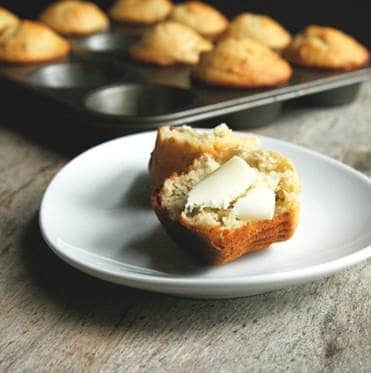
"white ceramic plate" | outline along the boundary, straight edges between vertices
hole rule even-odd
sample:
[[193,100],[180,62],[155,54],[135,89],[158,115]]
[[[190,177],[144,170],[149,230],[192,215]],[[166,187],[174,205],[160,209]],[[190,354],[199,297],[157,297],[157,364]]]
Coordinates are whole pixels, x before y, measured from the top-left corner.
[[150,186],[147,171],[147,164],[155,139],[155,133],[151,132],[120,138],[93,148],[74,159],[57,174],[48,187],[41,204],[40,223],[44,238],[55,253],[73,266],[96,277],[128,286],[182,296],[207,298],[238,297],[260,293],[321,278],[350,266],[371,256],[371,180],[341,163],[301,147],[269,138],[263,138],[262,148],[278,150],[293,160],[297,167],[303,188],[301,220],[294,237],[289,241],[272,245],[269,249],[248,255],[230,264],[220,267],[211,267],[203,265],[177,247],[165,233],[149,205]]

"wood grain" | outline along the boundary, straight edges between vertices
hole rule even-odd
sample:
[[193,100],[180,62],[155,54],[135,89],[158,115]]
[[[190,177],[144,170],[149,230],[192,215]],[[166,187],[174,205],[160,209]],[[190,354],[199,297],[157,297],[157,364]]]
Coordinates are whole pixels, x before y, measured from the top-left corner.
[[[28,129],[30,123],[20,124],[21,120],[6,116],[0,123],[0,243],[0,371],[65,372],[257,372],[366,372],[371,370],[370,315],[371,262],[367,262],[324,280],[298,287],[243,299],[207,301],[181,299],[129,289],[94,279],[71,268],[53,255],[41,238],[37,222],[37,213],[42,194],[51,178],[74,154],[97,142],[96,138],[79,142],[75,129],[56,140],[54,129],[42,136],[36,134],[41,128]],[[301,144],[338,159],[371,176],[371,84],[366,84],[356,102],[348,106],[328,108],[289,107],[277,122],[255,132]],[[48,122],[46,128],[57,124]]]

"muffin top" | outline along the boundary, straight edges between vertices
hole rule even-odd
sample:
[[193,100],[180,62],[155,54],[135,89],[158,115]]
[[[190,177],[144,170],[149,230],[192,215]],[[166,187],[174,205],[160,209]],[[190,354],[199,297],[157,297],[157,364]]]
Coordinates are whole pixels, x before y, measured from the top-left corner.
[[301,33],[296,36],[293,41],[285,51],[285,57],[293,63],[308,67],[332,69],[349,70],[355,69],[367,65],[369,60],[369,54],[367,49],[350,36],[341,31],[331,27],[326,27],[315,25],[310,25]]
[[164,20],[170,13],[173,7],[172,3],[168,0],[117,0],[109,11],[110,17],[117,22],[136,24],[152,24]]
[[182,3],[176,6],[170,16],[171,19],[191,27],[205,37],[210,38],[215,38],[225,31],[228,25],[228,20],[218,11],[214,8],[200,1],[187,1],[189,2]]
[[225,124],[221,124],[209,132],[200,132],[188,126],[180,126],[176,127],[170,126],[165,126],[161,127],[157,130],[157,134],[155,147],[151,155],[149,166],[150,175],[155,186],[158,187],[162,185],[165,178],[169,176],[174,172],[181,172],[185,171],[195,158],[204,153],[211,155],[219,162],[224,162],[243,149],[247,151],[256,149],[259,144],[259,138],[251,134],[236,134]]
[[179,63],[188,64],[196,64],[199,60],[199,56],[201,52],[211,50],[212,44],[192,29],[180,23],[172,21],[166,21],[154,26],[144,34],[141,40],[129,49],[129,53],[132,58],[145,62],[161,65],[170,65]]
[[291,34],[286,30],[276,21],[269,16],[249,13],[243,13],[232,20],[227,31],[227,36],[238,38],[242,38],[247,37],[256,41],[268,47],[276,50],[280,50],[288,46],[291,40]]
[[0,60],[11,63],[30,63],[43,62],[61,58],[68,54],[70,48],[70,44],[47,26],[39,22],[24,20],[16,25],[8,28],[0,35]]
[[0,7],[0,32],[4,30],[6,28],[10,26],[12,26],[18,23],[19,21],[18,17],[13,14],[6,9],[2,7]]
[[199,65],[194,68],[193,75],[194,77],[209,84],[229,87],[252,88],[272,86],[288,81],[292,74],[292,70],[289,64],[276,53],[263,45],[247,38],[240,39],[230,38],[225,38],[211,51],[202,55]]
[[64,0],[52,4],[43,11],[40,15],[40,20],[58,32],[67,35],[86,35],[107,29],[109,26],[109,20],[105,13],[97,6],[93,3],[84,1],[70,0]]

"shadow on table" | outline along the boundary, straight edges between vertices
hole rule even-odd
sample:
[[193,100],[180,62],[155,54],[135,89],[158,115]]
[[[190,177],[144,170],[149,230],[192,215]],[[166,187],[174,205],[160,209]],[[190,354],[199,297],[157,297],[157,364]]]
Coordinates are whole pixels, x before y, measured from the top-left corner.
[[11,104],[1,106],[1,120],[0,125],[16,132],[31,141],[43,147],[56,152],[65,157],[70,158],[95,145],[115,137],[123,135],[128,132],[118,132],[110,131],[94,126],[88,121],[74,112],[66,106],[62,106],[50,100],[45,100],[41,95],[25,93],[21,88],[10,85],[5,81],[1,81],[1,92],[7,95],[6,101]]
[[68,312],[69,316],[78,320],[83,318],[87,324],[103,324],[115,328],[140,328],[149,333],[158,328],[164,328],[164,323],[170,324],[177,333],[183,333],[197,323],[198,327],[207,329],[216,325],[230,325],[234,327],[247,327],[262,320],[270,314],[278,315],[289,308],[300,308],[305,306],[309,298],[315,296],[320,282],[303,286],[250,297],[225,300],[199,300],[178,298],[129,288],[109,283],[89,276],[71,267],[58,258],[48,247],[42,238],[38,224],[38,217],[35,215],[26,227],[21,243],[23,260],[31,282],[41,291],[35,292],[35,302],[46,303],[52,302],[64,312]]

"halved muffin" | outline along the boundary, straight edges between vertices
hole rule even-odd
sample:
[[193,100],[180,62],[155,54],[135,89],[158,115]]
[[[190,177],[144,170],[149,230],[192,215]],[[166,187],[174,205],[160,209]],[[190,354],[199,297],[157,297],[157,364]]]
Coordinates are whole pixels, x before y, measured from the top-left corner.
[[22,64],[46,62],[62,58],[66,56],[70,50],[70,46],[69,42],[60,36],[47,26],[40,22],[25,20],[6,28],[0,36],[0,60],[9,63]]
[[193,77],[207,84],[211,85],[235,88],[260,88],[273,86],[285,83],[289,80],[292,74],[292,69],[290,65],[275,52],[269,48],[249,38],[235,38],[229,37],[222,40],[216,45],[214,49],[201,55],[200,62],[193,70]]
[[10,26],[15,26],[19,21],[18,17],[4,8],[0,6],[0,33],[6,28]]
[[207,51],[212,49],[212,44],[191,28],[180,23],[172,21],[166,21],[156,25],[145,33],[140,41],[133,45],[129,50],[129,54],[133,59],[144,62],[164,66],[179,64],[188,64],[190,65],[198,63],[201,52]]
[[259,140],[257,136],[251,134],[241,135],[236,135],[225,124],[221,124],[213,129],[211,132],[203,132],[195,130],[188,126],[175,127],[169,126],[165,126],[158,129],[155,147],[152,153],[149,165],[149,169],[153,184],[157,187],[161,186],[165,178],[169,176],[174,172],[183,172],[189,167],[196,158],[205,153],[209,154],[219,162],[224,162],[242,150],[255,150],[259,144]]
[[197,254],[210,265],[220,265],[231,261],[247,253],[260,250],[275,242],[287,240],[294,234],[299,218],[299,201],[300,185],[293,163],[278,152],[258,150],[242,153],[221,164],[209,155],[205,154],[196,159],[186,172],[179,174],[175,173],[166,179],[162,187],[153,192],[151,202],[156,214],[168,233],[180,246]]
[[268,47],[277,51],[281,50],[288,46],[292,38],[290,34],[283,26],[273,19],[266,15],[248,13],[244,13],[239,15],[231,21],[230,25],[225,36],[237,38],[243,38],[247,37]]
[[91,2],[74,0],[64,0],[53,3],[44,10],[40,15],[40,20],[58,32],[65,35],[71,35],[82,36],[106,30],[109,26],[109,20],[107,16],[98,6]]
[[296,36],[293,41],[284,52],[285,57],[291,62],[298,65],[309,67],[338,70],[353,70],[368,65],[370,56],[366,48],[350,36],[341,31],[331,27],[326,27],[315,25],[310,25],[301,33]]
[[228,20],[216,9],[209,5],[199,1],[186,1],[188,2],[181,3],[175,6],[174,9],[170,15],[170,19],[186,25],[192,28],[198,32],[203,36],[210,39],[214,39],[221,35],[225,31],[228,26]]
[[112,19],[117,22],[141,25],[149,25],[164,20],[170,13],[173,7],[172,3],[168,0],[117,0],[110,9],[109,14]]

